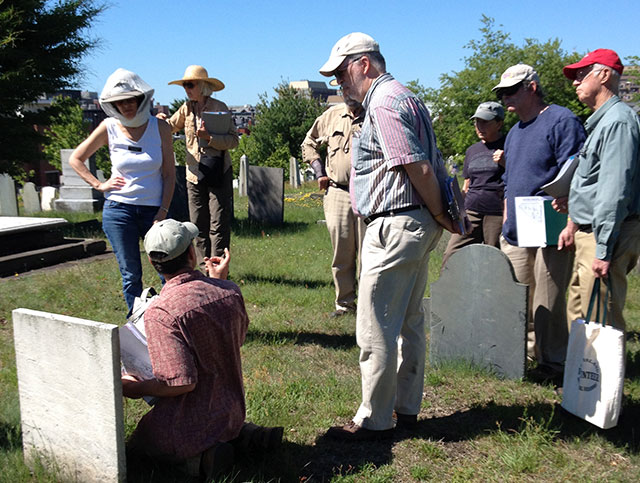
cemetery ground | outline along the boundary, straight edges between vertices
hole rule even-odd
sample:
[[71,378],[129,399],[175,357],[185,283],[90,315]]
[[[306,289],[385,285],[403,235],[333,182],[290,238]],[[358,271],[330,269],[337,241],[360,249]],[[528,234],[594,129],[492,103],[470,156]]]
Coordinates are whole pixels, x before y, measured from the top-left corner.
[[[311,184],[300,190],[287,192],[283,227],[258,226],[247,221],[247,198],[237,198],[231,250],[231,278],[241,287],[250,318],[249,332],[242,350],[247,405],[247,419],[262,425],[286,427],[283,447],[268,455],[240,454],[226,481],[337,481],[341,482],[442,481],[640,481],[640,276],[631,275],[626,314],[628,323],[627,364],[622,416],[617,427],[604,431],[560,411],[561,392],[549,385],[540,385],[527,380],[503,380],[483,370],[460,362],[436,367],[427,363],[424,397],[416,431],[397,431],[393,440],[345,444],[321,437],[329,426],[346,423],[355,412],[360,400],[360,382],[353,316],[330,319],[334,294],[330,271],[330,241],[324,225],[315,222],[323,217],[321,201],[310,198]],[[33,473],[23,464],[11,310],[22,307],[121,325],[127,312],[120,290],[120,277],[114,255],[72,263],[0,280],[0,482],[65,481],[64,472],[39,468]],[[142,460],[127,461],[129,482],[157,482],[190,481],[170,466]],[[125,400],[126,434],[130,433],[147,407],[143,401]],[[438,278],[446,234],[431,257],[429,283]],[[161,285],[150,264],[144,263],[145,286]],[[98,225],[84,224],[85,236],[103,237]],[[478,283],[491,283],[491,273]],[[464,302],[464,294],[454,295]]]

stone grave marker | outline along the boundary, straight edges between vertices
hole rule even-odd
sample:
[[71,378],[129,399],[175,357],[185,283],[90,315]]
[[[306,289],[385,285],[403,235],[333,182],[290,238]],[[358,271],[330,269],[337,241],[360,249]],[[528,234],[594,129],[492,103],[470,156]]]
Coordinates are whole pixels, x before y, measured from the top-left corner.
[[249,218],[255,221],[276,224],[282,224],[284,213],[284,170],[280,168],[262,167],[252,166],[249,172],[248,181],[248,185],[249,207],[248,205]]
[[0,216],[18,216],[18,208],[15,189],[15,184],[12,178],[7,174],[0,174]]
[[239,177],[238,196],[247,196],[248,177],[249,165],[248,159],[246,155],[242,155],[240,160],[239,173]]
[[35,184],[31,182],[28,182],[24,184],[22,193],[24,210],[25,214],[31,214],[36,213],[41,211],[39,195],[38,194]]
[[58,191],[55,187],[49,186],[44,186],[41,190],[41,207],[42,211],[52,211],[54,202],[57,196]]
[[290,176],[290,184],[292,188],[300,188],[300,171],[298,162],[295,157],[290,157],[290,168],[289,172]]
[[89,482],[121,482],[126,480],[126,469],[122,388],[120,380],[119,339],[117,326],[71,317],[26,309],[17,309],[12,312],[25,462],[31,467],[39,457],[44,464],[51,464],[61,471],[62,480]]
[[464,360],[489,369],[510,379],[522,378],[525,374],[526,353],[528,286],[517,282],[510,261],[501,251],[491,246],[476,244],[464,248],[452,255],[444,268],[439,280],[431,285],[430,362],[435,363],[447,360]]
[[[73,150],[71,149],[61,149],[61,158],[62,172],[60,193],[60,197],[54,203],[54,208],[59,211],[84,212],[95,212],[101,209],[104,199],[102,193],[94,189],[81,178],[69,164],[69,158]],[[90,157],[85,163],[87,167],[92,173],[96,174],[96,169],[94,157]]]

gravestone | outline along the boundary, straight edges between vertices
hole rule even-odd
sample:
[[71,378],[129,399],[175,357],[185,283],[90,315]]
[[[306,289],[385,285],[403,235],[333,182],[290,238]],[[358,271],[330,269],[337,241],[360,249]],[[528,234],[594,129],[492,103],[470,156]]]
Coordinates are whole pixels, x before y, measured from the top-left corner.
[[17,309],[12,312],[24,454],[26,463],[32,467],[38,458],[46,465],[51,464],[61,471],[61,480],[89,482],[120,482],[126,479],[124,424],[120,370],[118,326],[26,309]]
[[24,210],[25,214],[31,214],[36,213],[41,211],[40,202],[39,196],[34,183],[28,182],[24,184],[22,193]]
[[7,174],[0,174],[0,216],[18,216],[18,208],[14,180]]
[[255,221],[276,224],[282,224],[284,213],[284,170],[280,168],[262,167],[252,166],[249,172],[248,181],[248,189],[249,203],[248,210],[250,219]]
[[50,186],[46,186],[41,188],[41,207],[42,211],[52,211],[54,202],[57,196],[58,190],[54,187]]
[[249,165],[248,159],[246,155],[242,155],[240,159],[239,173],[239,177],[238,196],[247,196],[248,177]]
[[298,162],[295,157],[290,157],[290,171],[289,169],[290,177],[290,184],[292,188],[300,188],[300,171]]
[[[104,199],[102,193],[94,189],[81,178],[69,164],[69,158],[73,150],[71,149],[61,149],[61,158],[62,172],[60,192],[60,197],[54,203],[55,210],[70,212],[96,212],[101,209]],[[94,157],[85,160],[85,164],[91,173],[96,174],[96,169]]]
[[430,359],[432,363],[448,360],[464,360],[489,369],[510,379],[524,378],[526,361],[528,286],[517,282],[510,261],[501,251],[491,246],[477,244],[468,246],[455,253],[446,264],[438,281],[431,285],[431,314]]

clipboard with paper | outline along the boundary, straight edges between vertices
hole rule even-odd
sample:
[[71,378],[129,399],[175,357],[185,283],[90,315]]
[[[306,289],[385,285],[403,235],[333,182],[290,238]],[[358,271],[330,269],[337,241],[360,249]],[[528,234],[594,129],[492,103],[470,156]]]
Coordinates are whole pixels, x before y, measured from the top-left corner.
[[205,128],[209,134],[215,134],[219,135],[228,133],[230,129],[232,120],[231,112],[227,111],[223,111],[215,112],[211,111],[202,113],[202,119],[204,120]]

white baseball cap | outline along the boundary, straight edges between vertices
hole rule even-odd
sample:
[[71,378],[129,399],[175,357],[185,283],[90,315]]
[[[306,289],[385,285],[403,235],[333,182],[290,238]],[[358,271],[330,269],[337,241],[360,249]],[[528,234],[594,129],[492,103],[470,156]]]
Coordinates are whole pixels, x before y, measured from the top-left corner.
[[510,67],[502,74],[500,83],[491,90],[495,91],[502,88],[508,88],[526,80],[530,81],[534,81],[538,84],[540,84],[539,78],[535,70],[530,66],[526,64],[517,64]]
[[333,47],[329,58],[319,71],[322,75],[329,77],[333,76],[335,72],[347,56],[354,54],[380,51],[379,44],[369,35],[359,32],[353,32],[341,38]]

